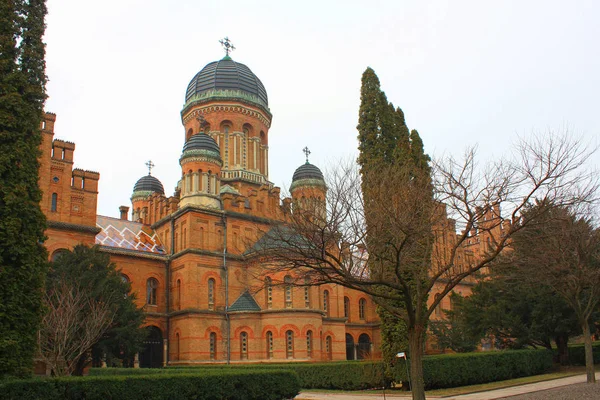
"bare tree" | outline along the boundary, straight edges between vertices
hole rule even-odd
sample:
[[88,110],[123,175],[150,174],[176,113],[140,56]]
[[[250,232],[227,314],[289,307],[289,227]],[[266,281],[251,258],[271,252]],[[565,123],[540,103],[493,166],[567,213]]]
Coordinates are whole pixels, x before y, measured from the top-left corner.
[[569,207],[558,207],[546,202],[539,202],[524,213],[526,219],[530,212],[543,213],[543,216],[527,226],[514,236],[511,251],[498,267],[519,278],[530,285],[545,285],[551,288],[553,292],[563,298],[572,310],[583,332],[585,348],[587,383],[595,383],[595,377],[590,326],[592,316],[597,310],[600,303],[600,231],[593,225],[592,216],[577,214]]
[[47,312],[43,317],[38,339],[39,349],[42,360],[47,363],[54,375],[59,376],[71,375],[75,369],[78,361],[87,353],[111,325],[117,312],[110,301],[99,301],[90,296],[90,291],[82,288],[78,285],[65,282],[61,282],[47,291],[44,297],[44,301]]
[[[331,283],[358,290],[370,295],[375,303],[396,317],[405,321],[408,329],[413,399],[425,399],[422,364],[424,337],[428,320],[442,299],[464,280],[485,269],[510,243],[512,236],[540,216],[532,214],[526,219],[521,218],[524,208],[535,199],[547,200],[559,205],[575,205],[596,200],[598,180],[584,168],[591,153],[582,142],[570,140],[568,133],[563,135],[548,135],[519,143],[512,158],[493,163],[482,169],[477,166],[475,149],[469,149],[462,159],[447,157],[432,161],[432,178],[415,175],[414,167],[404,165],[382,166],[363,183],[354,162],[329,173],[326,206],[319,201],[295,203],[286,222],[265,232],[252,249],[255,260],[260,261],[264,273],[287,271],[295,277],[298,285]],[[470,250],[473,242],[480,243],[479,251]],[[363,192],[368,192],[368,202],[364,200]]]

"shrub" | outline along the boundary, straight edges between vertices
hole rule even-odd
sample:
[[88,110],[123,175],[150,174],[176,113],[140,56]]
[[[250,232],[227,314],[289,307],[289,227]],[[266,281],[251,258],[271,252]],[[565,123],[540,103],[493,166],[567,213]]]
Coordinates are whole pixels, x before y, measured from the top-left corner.
[[[499,381],[543,373],[551,369],[552,365],[552,350],[523,350],[437,355],[425,357],[423,361],[424,379],[426,389],[445,388]],[[407,381],[405,361],[401,361],[395,367],[395,381]]]
[[[578,344],[574,345],[570,345],[568,348],[569,363],[572,365],[585,365],[585,353],[583,344]],[[594,342],[593,345],[593,354],[594,364],[600,363],[600,342]]]
[[182,400],[192,399],[269,400],[276,400],[292,398],[298,394],[300,387],[297,375],[290,371],[266,371],[262,370],[248,371],[224,371],[208,370],[204,371],[173,373],[159,373],[154,375],[106,376],[74,377],[50,379],[36,379],[7,381],[0,383],[0,399],[38,400],[42,399],[55,400],[98,400],[113,399],[134,400],[161,399]]

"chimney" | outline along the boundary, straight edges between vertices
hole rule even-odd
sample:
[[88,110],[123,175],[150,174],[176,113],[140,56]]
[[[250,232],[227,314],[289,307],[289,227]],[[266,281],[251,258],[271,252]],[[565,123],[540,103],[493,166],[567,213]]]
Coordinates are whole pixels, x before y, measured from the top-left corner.
[[123,220],[128,220],[128,215],[129,207],[125,206],[121,206],[119,207],[120,215],[120,219]]

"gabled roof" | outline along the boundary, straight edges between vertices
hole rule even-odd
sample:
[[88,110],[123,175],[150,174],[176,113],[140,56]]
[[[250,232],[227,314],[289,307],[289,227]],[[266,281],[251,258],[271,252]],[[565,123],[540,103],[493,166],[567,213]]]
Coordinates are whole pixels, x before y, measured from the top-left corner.
[[238,298],[231,306],[228,311],[261,311],[261,308],[251,294],[247,290],[241,294]]
[[292,248],[296,246],[308,246],[308,241],[292,229],[284,225],[279,225],[273,227],[262,236],[254,245],[244,252],[244,255],[250,255],[254,253],[259,253],[284,248]]
[[96,226],[102,230],[96,235],[95,240],[96,244],[109,247],[125,249],[156,254],[166,254],[166,253],[158,237],[150,227],[141,223],[104,216],[97,215]]

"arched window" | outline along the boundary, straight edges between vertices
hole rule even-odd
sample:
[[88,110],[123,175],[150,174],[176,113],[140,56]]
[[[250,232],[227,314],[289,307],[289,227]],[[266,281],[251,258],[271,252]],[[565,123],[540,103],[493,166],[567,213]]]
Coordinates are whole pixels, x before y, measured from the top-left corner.
[[214,310],[215,296],[215,280],[211,277],[208,281],[208,309],[210,310]]
[[176,333],[174,355],[174,359],[175,361],[179,361],[180,359],[180,337],[179,333]]
[[269,359],[273,358],[273,333],[270,331],[268,331],[266,337],[267,357]]
[[177,305],[177,309],[180,310],[181,310],[181,281],[179,278],[176,283],[176,287]]
[[63,256],[69,253],[69,251],[65,249],[59,249],[55,251],[54,251],[51,257],[51,261],[54,262],[55,262]]
[[348,318],[349,320],[350,312],[350,300],[349,298],[345,296],[344,299],[344,317]]
[[363,320],[365,319],[366,311],[366,300],[363,298],[362,297],[359,301],[359,317],[362,321]]
[[306,334],[306,340],[307,352],[307,356],[308,358],[312,358],[312,335],[313,335],[311,330],[308,330]]
[[304,294],[305,307],[308,308],[310,308],[310,288],[309,283],[310,285],[310,280],[309,278],[305,278]]
[[217,335],[215,332],[211,332],[210,335],[210,359],[212,360],[216,360],[217,358]]
[[285,307],[288,308],[292,308],[292,279],[289,275],[284,277],[285,291]]
[[157,305],[157,297],[158,281],[154,278],[149,278],[147,281],[147,298],[146,303],[149,305]]
[[286,330],[286,358],[290,359],[295,357],[294,356],[294,339],[293,332],[292,330],[288,330],[287,332]]
[[210,358],[211,360],[215,360],[216,358],[217,350],[216,345],[217,347],[217,336],[215,332],[211,332],[210,335]]
[[326,290],[323,293],[323,311],[327,314],[325,315],[329,315],[329,292],[330,291]]
[[371,341],[369,335],[365,333],[364,333],[359,336],[358,340],[358,344],[357,353],[358,359],[365,359],[369,357],[370,356],[371,348]]
[[332,340],[331,336],[327,336],[326,338],[325,345],[325,350],[326,356],[328,360],[332,360]]
[[265,286],[266,300],[267,308],[270,309],[272,308],[272,281],[270,277],[266,277],[265,280]]
[[245,332],[241,332],[240,337],[240,359],[245,360],[249,359],[248,358],[248,334]]
[[57,210],[57,206],[58,194],[56,193],[52,193],[51,198],[51,212],[56,212]]

